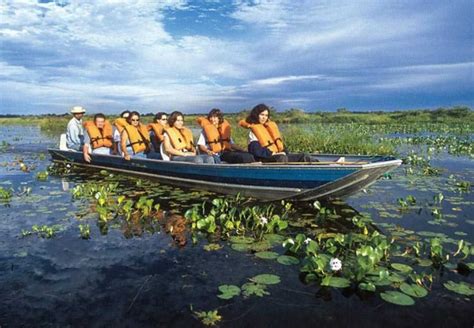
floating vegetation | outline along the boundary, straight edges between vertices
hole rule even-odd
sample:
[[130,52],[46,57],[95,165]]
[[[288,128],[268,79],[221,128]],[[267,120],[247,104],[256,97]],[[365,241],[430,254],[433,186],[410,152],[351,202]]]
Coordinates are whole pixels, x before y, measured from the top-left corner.
[[53,238],[56,234],[58,232],[61,230],[60,226],[56,225],[49,226],[47,225],[33,225],[31,229],[32,230],[22,230],[21,234],[23,238],[24,237],[30,236],[32,235],[36,235],[41,238],[45,238],[48,239]]
[[36,177],[37,180],[40,181],[47,181],[49,174],[47,171],[39,171],[41,172],[37,172]]
[[222,317],[218,312],[217,310],[214,310],[210,311],[195,311],[193,312],[196,317],[206,326],[214,326],[221,321]]
[[10,189],[6,189],[0,186],[0,200],[5,201],[9,201],[11,198],[13,194],[12,190]]

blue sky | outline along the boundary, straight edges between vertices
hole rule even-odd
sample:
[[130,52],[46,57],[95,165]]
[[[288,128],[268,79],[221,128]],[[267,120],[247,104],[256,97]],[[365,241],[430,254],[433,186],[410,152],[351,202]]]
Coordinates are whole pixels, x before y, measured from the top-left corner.
[[83,105],[92,112],[115,113],[124,109],[136,109],[142,112],[181,110],[187,113],[204,112],[216,106],[228,112],[242,110],[263,102],[278,109],[333,110],[343,107],[353,110],[383,110],[445,107],[460,105],[474,106],[474,1],[343,1],[289,0],[263,1],[197,1],[175,0],[162,1],[24,0],[0,0],[0,114],[65,113],[72,105]]

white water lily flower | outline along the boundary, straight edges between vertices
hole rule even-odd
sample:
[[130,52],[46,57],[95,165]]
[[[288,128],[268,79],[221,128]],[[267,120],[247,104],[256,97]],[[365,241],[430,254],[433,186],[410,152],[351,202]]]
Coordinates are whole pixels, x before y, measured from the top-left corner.
[[310,243],[309,242],[312,240],[310,238],[306,238],[304,241],[304,242],[306,245]]
[[342,262],[338,259],[336,258],[332,258],[329,263],[330,267],[332,271],[337,271],[341,270],[342,266]]
[[268,223],[268,219],[265,217],[261,217],[260,219],[260,223],[264,225],[266,225]]
[[294,245],[295,243],[293,239],[291,238],[289,238],[283,242],[283,247],[286,247],[287,243],[288,244]]
[[69,168],[72,166],[69,164],[67,164],[66,167]]

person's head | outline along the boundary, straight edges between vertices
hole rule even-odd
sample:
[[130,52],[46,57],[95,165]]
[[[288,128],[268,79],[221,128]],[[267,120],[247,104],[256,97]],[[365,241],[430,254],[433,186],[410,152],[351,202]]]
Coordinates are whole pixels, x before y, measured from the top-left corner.
[[77,120],[83,119],[81,118],[83,117],[86,110],[86,109],[81,106],[73,106],[70,111]]
[[216,125],[216,126],[223,123],[224,120],[222,111],[216,107],[209,112],[207,117],[211,124]]
[[129,117],[130,113],[130,111],[126,110],[124,111],[120,114],[121,119],[122,118],[128,119],[127,118]]
[[184,116],[181,112],[177,111],[175,111],[171,113],[168,118],[168,123],[170,127],[175,127],[179,129],[180,129],[183,127],[184,123]]
[[247,119],[247,122],[252,124],[256,124],[261,123],[259,124],[264,124],[268,121],[270,113],[270,110],[268,106],[264,104],[259,104],[252,109]]
[[154,123],[158,123],[162,125],[165,125],[167,123],[168,117],[167,119],[167,114],[163,112],[158,112],[154,117],[153,121]]
[[130,124],[134,126],[138,126],[138,125],[140,121],[140,114],[138,112],[134,111],[132,111],[128,117],[127,120],[128,124]]
[[97,127],[97,128],[102,129],[104,126],[106,118],[104,114],[100,113],[99,113],[94,116],[94,122]]

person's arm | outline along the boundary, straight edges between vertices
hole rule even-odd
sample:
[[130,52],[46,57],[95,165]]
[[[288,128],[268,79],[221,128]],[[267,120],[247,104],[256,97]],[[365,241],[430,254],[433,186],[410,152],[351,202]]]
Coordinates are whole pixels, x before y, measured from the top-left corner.
[[91,159],[90,152],[91,154],[90,138],[87,132],[84,135],[83,155],[84,160],[88,163],[92,162],[91,161]]
[[130,160],[131,157],[130,156],[127,151],[126,147],[128,139],[128,135],[125,129],[122,131],[121,138],[121,145],[122,155],[125,160]]
[[211,151],[206,143],[205,136],[204,138],[204,134],[201,130],[201,132],[198,139],[197,145],[199,149],[202,154],[206,154],[211,156],[215,154],[215,153]]
[[176,156],[191,156],[194,155],[190,152],[182,152],[178,150],[174,149],[169,138],[168,134],[165,133],[164,136],[164,148],[165,152],[169,155]]

